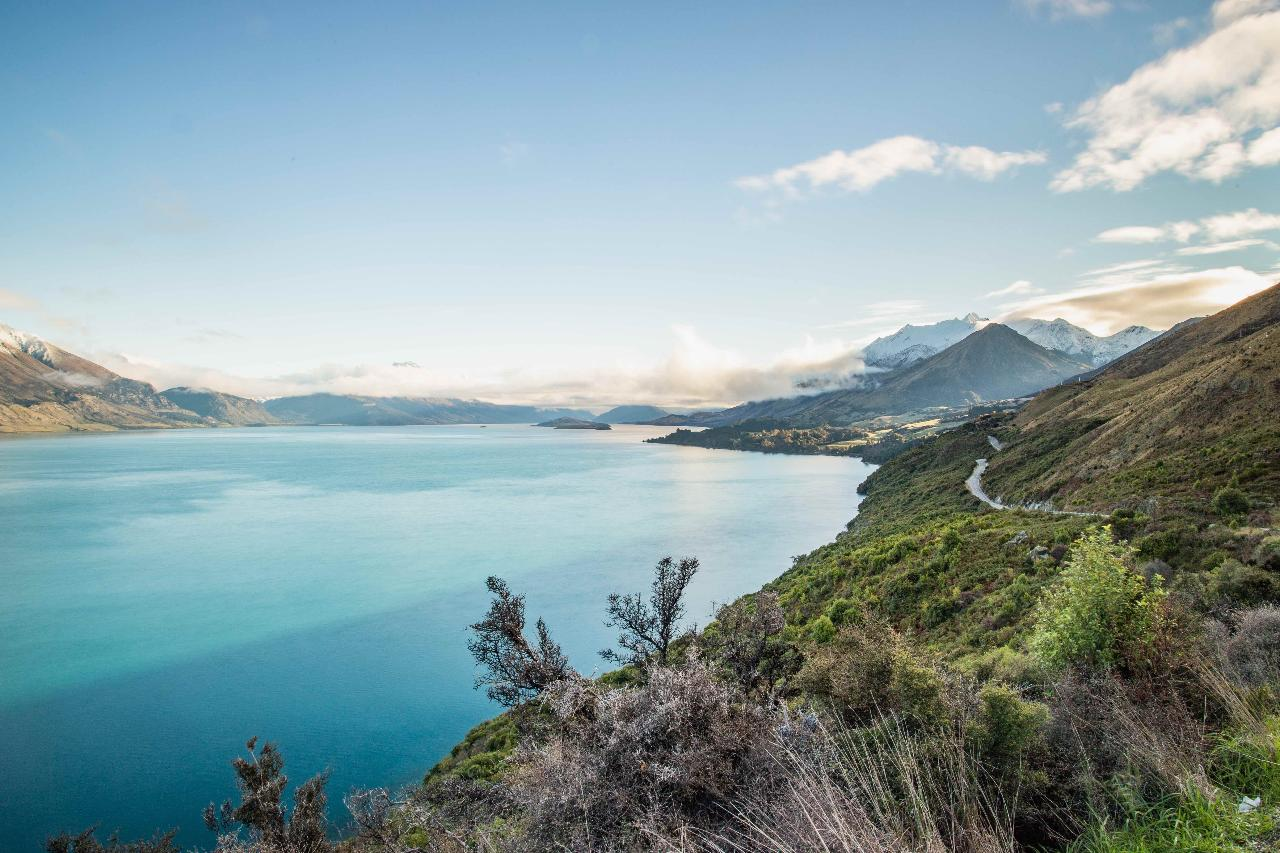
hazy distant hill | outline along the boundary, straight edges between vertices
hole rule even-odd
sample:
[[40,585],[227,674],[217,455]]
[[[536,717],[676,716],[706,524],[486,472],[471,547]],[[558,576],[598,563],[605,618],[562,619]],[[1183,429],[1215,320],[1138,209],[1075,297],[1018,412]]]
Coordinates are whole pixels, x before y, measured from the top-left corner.
[[658,407],[645,405],[621,405],[613,408],[593,418],[598,422],[612,424],[633,424],[654,421],[666,417],[668,412]]
[[820,394],[743,404],[696,422],[702,425],[724,425],[764,417],[794,424],[843,424],[871,414],[893,414],[933,407],[954,407],[1029,395],[1090,369],[1090,364],[1038,345],[1004,325],[991,323],[941,352],[907,367],[869,378],[865,386]]
[[183,387],[175,387],[162,392],[163,396],[182,408],[223,424],[238,426],[256,426],[278,424],[279,420],[270,414],[259,401],[211,390]]
[[0,325],[0,432],[36,432],[203,425],[205,421],[199,415],[181,408],[155,391],[151,385],[122,377],[95,363],[65,351],[37,337]]
[[265,403],[266,410],[281,421],[294,424],[391,425],[432,425],[482,423],[532,423],[564,417],[592,420],[591,413],[583,410],[555,409],[489,403],[481,401],[443,398],[385,397],[321,394],[271,399]]

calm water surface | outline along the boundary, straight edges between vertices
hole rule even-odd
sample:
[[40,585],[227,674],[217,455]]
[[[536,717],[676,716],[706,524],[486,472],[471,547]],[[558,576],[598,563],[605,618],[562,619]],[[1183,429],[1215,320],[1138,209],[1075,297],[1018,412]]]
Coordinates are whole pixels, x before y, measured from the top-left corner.
[[0,850],[39,850],[46,833],[98,824],[131,836],[179,825],[183,843],[212,846],[198,815],[206,802],[234,795],[229,759],[255,734],[279,742],[294,781],[331,767],[331,811],[341,818],[340,796],[353,786],[397,785],[416,780],[474,724],[495,711],[473,683],[464,628],[485,610],[484,577],[496,573],[527,594],[531,617],[542,614],[579,669],[591,672],[612,635],[600,619],[608,592],[643,589],[653,562],[663,554],[696,554],[704,565],[690,592],[690,617],[705,623],[711,604],[756,588],[788,567],[790,558],[831,539],[856,512],[856,487],[872,468],[852,459],[772,456],[642,444],[661,428],[617,427],[611,432],[557,431],[519,426],[383,428],[296,428],[158,432],[0,440]]

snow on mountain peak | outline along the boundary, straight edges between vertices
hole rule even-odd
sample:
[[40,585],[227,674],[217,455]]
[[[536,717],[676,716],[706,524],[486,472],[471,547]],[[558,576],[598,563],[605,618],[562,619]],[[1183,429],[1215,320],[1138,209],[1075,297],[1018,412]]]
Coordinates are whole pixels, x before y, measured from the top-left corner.
[[[1099,367],[1157,336],[1159,332],[1137,325],[1103,338],[1060,317],[1051,321],[1029,318],[1009,320],[1005,324],[1042,347],[1075,356]],[[958,342],[992,321],[971,311],[963,317],[920,326],[908,324],[893,334],[878,338],[865,348],[864,356],[867,366],[886,370],[898,368],[928,357]]]

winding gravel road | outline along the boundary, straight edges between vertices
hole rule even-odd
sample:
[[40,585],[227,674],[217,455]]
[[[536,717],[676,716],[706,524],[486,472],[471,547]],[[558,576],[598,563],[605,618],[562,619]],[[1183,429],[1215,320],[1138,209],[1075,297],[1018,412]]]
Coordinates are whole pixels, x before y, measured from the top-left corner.
[[[997,510],[1019,509],[1045,512],[1053,514],[1087,517],[1099,516],[1099,513],[1079,512],[1053,509],[1049,506],[1030,505],[1016,506],[1009,506],[991,498],[985,491],[980,480],[988,466],[988,458],[975,459],[975,467],[965,482],[967,490],[986,505]],[[1003,444],[994,436],[988,434],[987,439],[994,450],[998,452],[1004,449]]]

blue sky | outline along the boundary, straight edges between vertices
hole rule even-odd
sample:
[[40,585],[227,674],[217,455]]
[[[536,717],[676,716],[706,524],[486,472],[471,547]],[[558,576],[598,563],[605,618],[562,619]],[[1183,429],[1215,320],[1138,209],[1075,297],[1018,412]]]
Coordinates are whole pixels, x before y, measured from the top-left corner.
[[1159,326],[1221,305],[1279,278],[1280,12],[1270,0],[1111,2],[1104,0],[937,2],[620,4],[4,3],[0,19],[0,319],[160,385],[194,382],[259,396],[320,390],[445,394],[517,401],[718,403],[782,392],[797,374],[856,366],[858,347],[877,332],[961,314],[1063,316],[1102,332],[1133,322]]

